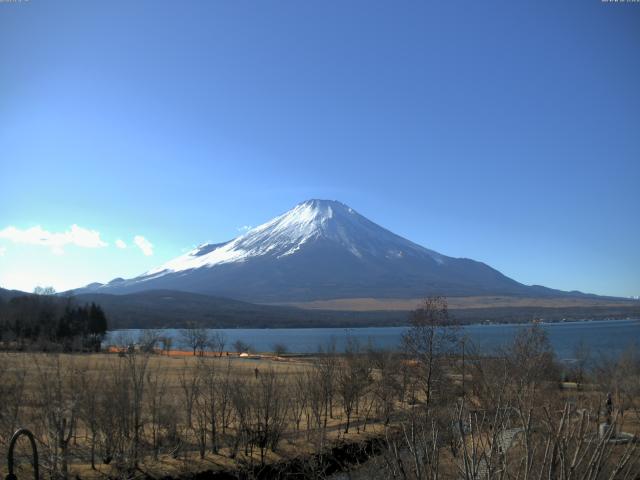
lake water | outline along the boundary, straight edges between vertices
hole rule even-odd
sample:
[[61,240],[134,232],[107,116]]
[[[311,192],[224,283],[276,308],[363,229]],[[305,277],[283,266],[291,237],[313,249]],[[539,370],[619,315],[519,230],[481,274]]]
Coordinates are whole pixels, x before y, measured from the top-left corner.
[[[285,344],[289,352],[302,353],[313,353],[335,341],[338,352],[343,350],[349,337],[357,339],[361,344],[372,344],[377,347],[391,349],[398,347],[408,327],[372,327],[347,329],[337,328],[246,329],[222,329],[216,330],[225,333],[227,344],[226,348],[230,350],[233,342],[240,340],[250,345],[255,352],[272,351],[274,344]],[[576,344],[582,341],[590,347],[592,355],[596,356],[600,354],[617,355],[635,342],[640,343],[640,319],[626,320],[588,321],[542,324],[542,328],[547,332],[551,343],[560,359],[572,359]],[[504,324],[500,325],[466,325],[462,330],[481,352],[487,353],[509,342],[518,330],[527,327],[521,324]],[[106,345],[114,343],[123,336],[134,341],[140,336],[143,330],[111,330],[104,341]],[[179,329],[166,329],[161,333],[173,338],[173,349],[189,349],[182,341]]]

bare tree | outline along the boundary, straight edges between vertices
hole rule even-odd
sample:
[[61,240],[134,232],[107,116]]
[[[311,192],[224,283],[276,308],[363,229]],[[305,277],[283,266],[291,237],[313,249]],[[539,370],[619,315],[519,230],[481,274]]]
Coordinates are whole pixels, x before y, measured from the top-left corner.
[[538,324],[528,328],[523,328],[517,333],[512,342],[502,353],[505,360],[510,387],[509,392],[520,405],[522,411],[535,405],[545,404],[544,398],[550,389],[557,387],[560,376],[553,349],[546,333]]
[[9,354],[3,354],[0,358],[0,364],[4,366],[0,370],[0,399],[2,399],[2,407],[0,410],[0,440],[3,444],[7,442],[20,423],[25,402],[25,388],[27,377],[27,369],[23,356],[14,368],[8,368],[10,358]]
[[149,357],[147,353],[139,353],[134,351],[127,354],[124,359],[126,366],[127,380],[130,390],[130,410],[132,418],[131,426],[132,434],[132,456],[131,461],[133,467],[137,468],[140,457],[140,453],[141,437],[144,424],[143,409],[145,379],[148,365]]
[[223,371],[219,372],[218,379],[218,385],[217,390],[218,394],[217,405],[217,411],[219,415],[221,431],[222,436],[226,435],[232,413],[231,402],[231,389],[233,381],[231,365],[231,360],[227,359],[225,367]]
[[207,361],[202,361],[199,363],[198,370],[200,377],[198,407],[202,409],[203,418],[206,422],[205,430],[208,430],[208,435],[210,439],[211,449],[212,453],[218,453],[220,441],[220,424],[224,422],[225,413],[227,409],[228,395],[228,385],[225,381],[224,376],[219,374],[216,368],[216,363],[212,358]]
[[234,415],[234,420],[233,425],[235,432],[230,455],[232,459],[236,457],[240,445],[244,445],[245,456],[249,454],[249,450],[252,445],[251,441],[252,427],[251,429],[252,406],[252,399],[246,376],[234,377],[230,386],[230,397]]
[[102,454],[103,463],[109,465],[115,457],[120,468],[126,461],[127,440],[130,436],[131,413],[130,390],[125,362],[119,357],[108,362],[99,382],[100,390],[97,399],[97,406],[95,414]]
[[314,368],[317,372],[319,381],[325,397],[323,404],[325,408],[324,415],[325,428],[328,418],[333,418],[333,413],[334,399],[336,391],[336,384],[337,370],[339,366],[338,356],[336,352],[336,344],[333,338],[326,347],[320,347],[318,354],[314,362]]
[[160,343],[161,335],[158,330],[149,329],[145,329],[142,333],[138,339],[138,343],[141,351],[145,353],[155,353],[156,346]]
[[634,342],[628,346],[619,359],[620,369],[624,374],[621,384],[622,395],[626,402],[626,406],[634,412],[638,420],[640,420],[640,345]]
[[591,352],[589,347],[582,338],[579,343],[575,346],[574,351],[575,362],[573,368],[575,377],[576,387],[579,391],[582,389],[586,374],[591,358]]
[[[306,382],[305,388],[308,394],[308,402],[311,422],[307,421],[307,439],[313,433],[315,436],[314,441],[317,453],[322,453],[325,447],[327,426],[328,408],[329,397],[328,392],[330,387],[326,384],[329,380],[326,374],[326,370],[319,366],[316,362],[313,369],[306,372],[305,378]],[[314,428],[309,428],[310,424]],[[329,381],[333,382],[333,378]]]
[[165,355],[169,355],[170,352],[173,344],[173,340],[171,336],[166,335],[161,337],[160,336],[159,342],[160,340],[161,348]]
[[36,295],[47,296],[51,296],[56,294],[56,289],[51,286],[44,287],[38,286],[36,286],[32,292]]
[[79,368],[77,373],[80,393],[79,400],[79,416],[90,436],[89,440],[90,444],[90,462],[92,471],[96,469],[96,464],[95,460],[99,431],[99,418],[98,411],[101,392],[103,393],[101,388],[102,380],[99,376],[90,371],[85,364],[84,368]]
[[186,427],[189,431],[194,428],[193,419],[194,407],[199,390],[200,379],[199,375],[194,375],[191,367],[185,362],[184,366],[179,376],[179,382],[183,395],[184,402],[183,403],[185,410],[185,421]]
[[[599,358],[594,362],[593,373],[593,378],[600,391],[610,393],[614,403],[620,411],[621,420],[626,410],[632,410],[640,420],[640,406],[638,400],[640,396],[640,356],[637,343],[632,343],[618,356],[600,354]],[[604,397],[600,395],[600,401]]]
[[146,393],[145,404],[149,422],[148,430],[151,438],[151,446],[154,458],[157,460],[159,455],[160,441],[160,435],[162,423],[162,417],[167,400],[167,385],[166,378],[157,371],[153,372],[147,372],[146,379]]
[[358,410],[360,399],[371,380],[371,365],[366,356],[361,353],[357,340],[349,338],[343,359],[337,371],[337,389],[341,399],[343,408],[346,418],[346,422],[344,428],[344,433],[349,433],[349,429],[353,412]]
[[233,343],[233,347],[236,352],[239,353],[247,353],[251,351],[251,346],[245,342],[239,339]]
[[209,338],[208,331],[203,328],[198,328],[193,327],[181,330],[181,337],[184,343],[192,349],[194,357],[197,354],[203,355],[206,349],[209,344]]
[[220,331],[216,331],[209,337],[209,344],[212,350],[213,351],[217,351],[220,357],[222,357],[227,341],[226,335]]
[[254,401],[253,410],[254,416],[252,436],[257,444],[260,452],[260,462],[264,464],[266,449],[275,451],[286,425],[288,406],[285,393],[283,378],[270,369],[260,375],[252,397]]
[[201,359],[197,365],[194,372],[192,372],[192,376],[198,379],[191,385],[194,385],[193,410],[193,416],[195,420],[193,423],[193,430],[198,447],[199,454],[201,459],[205,458],[207,442],[209,422],[211,411],[210,398],[205,384],[208,376],[207,368]]
[[410,315],[410,328],[404,336],[403,341],[407,353],[416,364],[415,377],[417,385],[421,388],[427,408],[432,404],[434,393],[441,393],[444,386],[444,362],[456,350],[458,334],[455,325],[449,316],[447,302],[443,297],[430,297],[425,299],[421,306]]
[[[288,386],[291,400],[290,409],[296,432],[300,432],[300,425],[303,415],[306,414],[308,419],[308,400],[309,394],[306,383],[306,379],[304,374],[296,374]],[[309,428],[309,422],[307,422],[307,428]]]
[[272,346],[273,354],[278,357],[282,356],[288,352],[288,350],[287,346],[283,343],[277,343]]
[[388,425],[395,408],[396,401],[402,399],[402,387],[399,368],[400,359],[394,353],[390,351],[370,349],[368,353],[368,360],[373,370],[373,386],[372,391],[376,404],[376,408],[379,416],[384,420],[384,424]]
[[37,406],[40,418],[47,440],[46,444],[48,453],[49,467],[53,476],[60,475],[63,479],[68,479],[69,449],[71,440],[75,431],[79,406],[79,390],[71,383],[73,378],[73,365],[63,366],[60,355],[51,355],[44,358],[40,357],[35,363],[37,369],[39,392],[37,399]]
[[[595,439],[589,425],[592,420],[587,411],[568,404],[559,409],[542,408],[531,410],[527,413],[528,423],[524,425],[513,424],[508,403],[501,403],[492,415],[480,414],[461,408],[459,418],[459,433],[462,439],[461,458],[459,464],[460,478],[468,480],[502,478],[546,478],[558,480],[583,479],[611,479],[635,478],[640,472],[640,449],[637,442],[630,441],[622,447],[618,446],[613,435],[616,428],[609,428],[601,438]],[[617,424],[618,418],[614,417],[613,422]]]

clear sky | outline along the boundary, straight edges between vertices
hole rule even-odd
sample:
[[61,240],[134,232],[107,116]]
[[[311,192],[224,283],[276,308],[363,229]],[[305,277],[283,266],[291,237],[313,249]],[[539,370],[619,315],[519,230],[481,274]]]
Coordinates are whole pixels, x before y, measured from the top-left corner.
[[445,254],[482,260],[523,283],[615,295],[640,295],[640,3],[606,3],[599,0],[535,1],[310,1],[16,0],[0,3],[0,287],[31,290],[35,285],[52,285],[60,290],[98,281],[135,276],[205,241],[225,241],[309,198],[338,199],[395,233]]

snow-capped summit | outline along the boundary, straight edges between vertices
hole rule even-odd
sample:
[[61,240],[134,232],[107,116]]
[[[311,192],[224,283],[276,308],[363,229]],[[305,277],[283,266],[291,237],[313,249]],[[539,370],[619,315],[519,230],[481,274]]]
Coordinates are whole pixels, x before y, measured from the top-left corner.
[[251,230],[231,241],[220,244],[205,244],[146,273],[147,276],[214,266],[227,263],[244,262],[256,257],[267,256],[277,259],[296,253],[306,245],[321,240],[334,243],[357,257],[366,255],[398,258],[409,252],[418,252],[425,253],[440,263],[444,261],[441,255],[418,246],[380,227],[359,214],[343,203],[336,201],[312,199],[301,203],[285,213]]
[[463,295],[524,293],[525,286],[508,278],[485,264],[471,260],[448,257],[411,242],[377,225],[341,202],[313,199],[300,203],[290,210],[228,242],[203,245],[133,279],[114,282],[98,287],[106,293],[123,293],[153,289],[170,289],[227,296],[250,301],[280,301],[362,297],[384,297],[409,298],[428,294]]

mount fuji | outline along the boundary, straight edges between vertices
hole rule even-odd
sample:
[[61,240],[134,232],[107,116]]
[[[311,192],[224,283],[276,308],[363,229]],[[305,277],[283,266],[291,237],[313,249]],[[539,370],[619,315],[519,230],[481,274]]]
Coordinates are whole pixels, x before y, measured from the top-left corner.
[[428,249],[403,238],[374,223],[343,203],[326,200],[308,200],[279,216],[228,242],[215,244],[203,244],[193,250],[139,276],[128,280],[118,278],[106,284],[92,284],[74,293],[96,293],[123,294],[152,290],[173,290],[228,297],[251,302],[270,303],[352,298],[414,298],[429,295],[462,296],[482,296],[486,295],[547,296],[566,295],[568,293],[537,286],[525,286],[483,263],[465,258],[453,258]]

